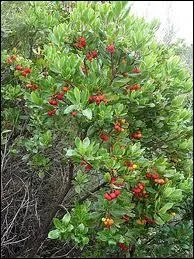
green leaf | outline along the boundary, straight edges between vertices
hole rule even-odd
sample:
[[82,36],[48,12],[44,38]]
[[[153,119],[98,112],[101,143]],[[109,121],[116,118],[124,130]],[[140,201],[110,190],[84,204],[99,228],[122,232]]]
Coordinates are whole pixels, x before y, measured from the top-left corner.
[[63,216],[62,221],[66,226],[70,221],[71,217],[71,216],[69,212],[68,212]]
[[85,245],[89,243],[89,238],[87,237],[83,237],[82,239],[82,243]]
[[85,227],[83,223],[82,223],[78,225],[78,229],[82,232],[84,231]]
[[116,241],[112,240],[108,240],[108,244],[111,245],[116,245]]
[[148,104],[149,107],[155,107],[155,104],[153,103]]
[[83,141],[83,143],[84,147],[88,147],[90,145],[90,141],[88,137],[86,137]]
[[78,154],[77,153],[75,150],[71,149],[70,149],[68,150],[67,151],[66,156],[70,157]]
[[71,232],[74,228],[75,227],[71,224],[69,225],[68,226],[66,230],[68,231],[66,232]]
[[53,230],[48,233],[48,238],[53,239],[58,239],[60,237],[60,233],[58,229],[54,230]]
[[81,142],[80,138],[78,137],[76,137],[75,140],[75,144],[78,149],[82,143]]
[[87,89],[83,91],[82,90],[81,97],[81,101],[83,105],[86,105],[88,101],[89,95],[89,93]]
[[67,99],[73,103],[74,104],[76,104],[77,103],[73,92],[72,91],[68,91],[66,95]]
[[77,103],[80,103],[80,91],[76,86],[74,89],[74,95],[76,99]]
[[74,110],[75,110],[79,107],[76,105],[72,105],[68,106],[64,111],[64,114],[67,114],[73,111]]
[[61,225],[61,221],[57,218],[55,218],[54,217],[53,222],[56,228],[60,229],[62,224]]
[[35,92],[32,92],[31,95],[31,101],[37,105],[38,105],[38,106],[43,104],[43,99],[39,98]]
[[110,182],[111,181],[111,177],[110,173],[105,173],[104,176],[104,178],[106,182]]
[[168,210],[172,208],[174,204],[175,203],[168,203],[164,205],[159,211],[159,213],[163,214],[164,213]]
[[155,215],[154,218],[155,219],[157,224],[162,225],[165,223],[159,216]]
[[76,185],[75,188],[75,192],[79,194],[81,193],[81,189],[80,185]]
[[88,109],[83,110],[82,113],[84,116],[90,120],[92,119],[92,110],[88,108]]
[[172,194],[175,189],[175,188],[168,187],[164,190],[163,195],[163,196],[167,198],[168,197],[171,195],[171,192]]

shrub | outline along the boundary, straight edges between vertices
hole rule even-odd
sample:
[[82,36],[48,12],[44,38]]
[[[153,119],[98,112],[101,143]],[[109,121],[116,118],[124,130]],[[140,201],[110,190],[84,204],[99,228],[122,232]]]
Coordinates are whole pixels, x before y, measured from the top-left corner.
[[[72,242],[80,248],[93,246],[91,254],[96,250],[105,253],[133,253],[135,244],[139,238],[148,236],[150,230],[173,220],[180,204],[191,192],[191,149],[192,139],[191,112],[188,99],[192,85],[190,76],[173,49],[157,43],[154,37],[158,24],[154,22],[148,24],[141,18],[137,18],[128,13],[127,2],[117,1],[113,3],[93,3],[78,2],[67,20],[54,26],[45,43],[42,55],[34,60],[27,59],[18,53],[5,53],[3,59],[13,72],[19,83],[6,89],[5,98],[20,98],[26,105],[19,109],[26,114],[29,121],[28,130],[31,136],[21,141],[28,155],[23,159],[28,159],[31,166],[48,170],[52,161],[47,154],[53,143],[61,142],[60,152],[56,149],[56,157],[60,156],[61,162],[69,161],[70,165],[69,175],[67,182],[69,191],[73,185],[76,194],[62,219],[54,218],[54,229],[49,232],[48,237]],[[68,135],[68,143],[62,140]]]

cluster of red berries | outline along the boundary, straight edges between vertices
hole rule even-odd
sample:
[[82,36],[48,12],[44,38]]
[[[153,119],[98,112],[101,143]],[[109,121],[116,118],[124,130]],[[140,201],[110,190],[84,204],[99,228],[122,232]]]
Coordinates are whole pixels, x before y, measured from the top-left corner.
[[75,42],[74,46],[81,49],[85,47],[86,45],[86,38],[84,37],[80,37],[76,40],[76,44]]
[[126,251],[130,250],[128,249],[130,248],[123,243],[118,242],[120,243],[116,244],[123,250]]
[[160,178],[159,174],[155,173],[153,174],[149,172],[147,172],[146,175],[147,179],[155,180],[154,181],[154,182],[160,185],[161,185],[165,184],[165,180],[161,178]]
[[98,57],[98,53],[95,49],[94,51],[92,51],[86,54],[86,56],[87,60],[92,61],[93,59]]
[[140,69],[136,67],[136,69],[135,67],[132,71],[132,73],[141,73],[141,70]]
[[119,132],[123,132],[124,130],[125,129],[121,127],[121,122],[119,122],[117,121],[114,126],[114,129]]
[[145,190],[145,183],[139,183],[139,184],[135,186],[132,190],[133,193],[135,197],[140,198],[144,197],[145,198],[149,197],[148,196],[147,192]]
[[38,86],[34,84],[28,84],[27,83],[26,88],[33,90],[37,90],[38,88]]
[[14,63],[17,57],[15,56],[17,55],[12,55],[12,56],[7,58],[7,63],[10,64]]
[[52,110],[47,112],[48,116],[52,117],[53,116],[56,114],[56,109]]
[[131,138],[134,139],[141,139],[142,138],[142,134],[140,130],[137,131],[131,134]]
[[105,142],[108,142],[109,140],[109,136],[103,133],[100,134],[100,139]]
[[[65,86],[64,86],[62,91],[56,94],[55,93],[54,99],[49,100],[50,101],[48,101],[50,105],[54,106],[58,106],[59,102],[57,101],[58,100],[63,100],[63,98],[64,94],[68,92],[70,89],[69,87]],[[56,109],[52,110],[47,112],[48,116],[52,117],[53,116],[56,114]],[[71,115],[74,116],[78,115],[77,114],[76,112],[76,115],[74,114]],[[56,99],[57,99],[56,101],[55,98]]]
[[110,201],[111,200],[112,200],[118,197],[121,193],[121,191],[119,190],[114,190],[114,192],[110,193],[105,193],[104,196],[105,199]]
[[85,160],[80,163],[81,167],[83,164],[85,166],[85,170],[88,171],[92,170],[93,169],[92,165],[91,165],[86,161]]
[[25,77],[33,71],[29,68],[23,68],[22,66],[18,65],[16,66],[16,70],[21,71],[21,75],[24,77]]
[[141,89],[141,88],[140,84],[135,84],[131,86],[127,86],[127,90],[132,91],[130,92],[136,91],[140,89]]
[[98,95],[94,95],[89,97],[89,102],[92,103],[94,102],[99,105],[101,102],[107,103],[108,101],[106,97],[102,94]]
[[[126,184],[123,182],[124,181],[122,178],[116,179],[118,178],[112,177],[110,183],[118,187],[122,187]],[[121,180],[122,182],[121,183],[117,183],[118,180]]]
[[112,53],[116,52],[115,51],[115,48],[113,44],[111,44],[106,47],[107,52]]

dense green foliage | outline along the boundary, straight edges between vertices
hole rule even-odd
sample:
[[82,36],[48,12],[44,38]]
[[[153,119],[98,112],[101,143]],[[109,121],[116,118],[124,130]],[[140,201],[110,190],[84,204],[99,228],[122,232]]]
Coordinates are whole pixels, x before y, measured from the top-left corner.
[[[62,219],[54,218],[53,230],[48,233],[48,238],[63,240],[81,248],[85,257],[109,255],[131,254],[135,243],[137,256],[170,256],[180,254],[184,256],[191,252],[191,226],[190,217],[186,220],[181,206],[192,194],[192,162],[191,158],[192,144],[192,115],[190,97],[192,86],[191,76],[176,53],[176,49],[157,43],[154,34],[158,26],[156,22],[148,24],[144,19],[133,16],[126,7],[127,2],[117,1],[112,3],[78,2],[70,13],[63,11],[59,2],[38,3],[32,2],[26,3],[16,17],[19,22],[14,22],[12,43],[7,42],[4,46],[3,58],[3,66],[8,72],[8,78],[2,89],[3,93],[3,136],[14,127],[15,133],[26,122],[25,134],[16,138],[12,147],[13,156],[24,150],[23,160],[42,178],[53,170],[56,158],[64,164],[68,162],[74,165],[73,174],[67,179],[73,186],[75,196],[71,203],[71,209],[66,208],[67,212]],[[56,157],[50,155],[51,148],[55,150]],[[183,219],[182,223],[177,225],[174,221]],[[116,193],[111,200],[109,193]],[[185,232],[186,236],[184,240],[180,238]],[[166,246],[172,247],[166,252]],[[93,51],[97,51],[96,55],[92,56]],[[150,237],[154,238],[146,244]]]

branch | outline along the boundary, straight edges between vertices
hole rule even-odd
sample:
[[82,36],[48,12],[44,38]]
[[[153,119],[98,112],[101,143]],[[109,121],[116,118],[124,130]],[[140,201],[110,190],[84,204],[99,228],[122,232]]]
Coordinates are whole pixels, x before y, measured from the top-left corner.
[[91,194],[99,190],[107,184],[108,183],[104,182],[102,183],[91,191],[89,192],[78,201],[78,202],[82,202],[86,200]]
[[[92,190],[91,191],[87,191],[87,194],[78,200],[78,203],[82,202],[86,200],[88,198],[94,193],[99,190],[107,184],[108,183],[104,182],[102,183],[96,187]],[[59,207],[66,210],[66,208],[61,204],[57,206],[59,206]],[[72,205],[68,206],[65,206],[69,208],[67,209],[70,210],[74,207]]]

